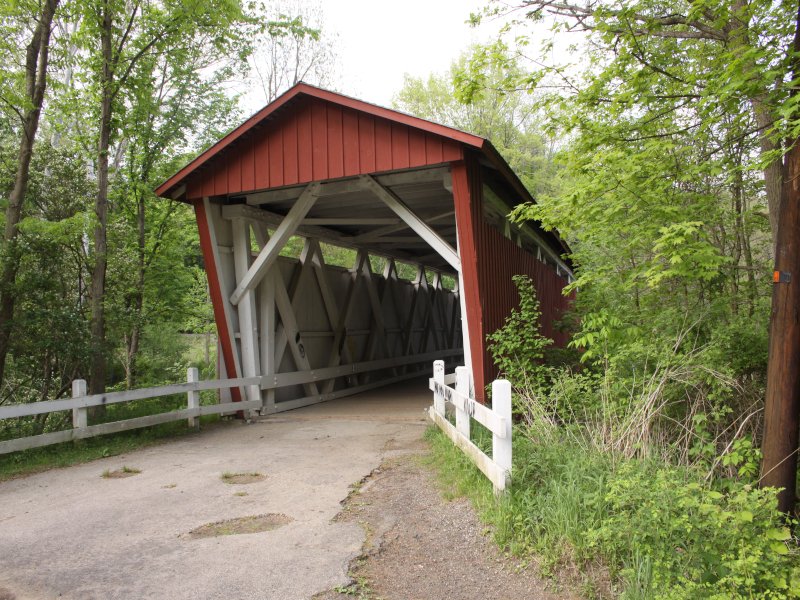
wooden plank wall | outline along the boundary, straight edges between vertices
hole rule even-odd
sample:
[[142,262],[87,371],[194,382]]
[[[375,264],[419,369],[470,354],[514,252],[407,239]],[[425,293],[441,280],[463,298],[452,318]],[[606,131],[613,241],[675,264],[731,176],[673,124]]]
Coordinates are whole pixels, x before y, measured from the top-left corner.
[[[556,346],[563,347],[569,342],[567,333],[556,328],[556,322],[560,320],[574,298],[574,294],[565,297],[562,292],[568,281],[565,274],[558,275],[554,265],[546,263],[519,246],[483,218],[481,202],[482,198],[474,199],[474,211],[481,215],[475,217],[473,233],[478,256],[478,274],[482,312],[482,340],[502,326],[511,310],[519,306],[519,295],[511,277],[515,275],[527,275],[532,280],[540,303],[541,317],[541,330],[544,335],[554,340]],[[499,375],[484,342],[483,356],[484,366],[484,382],[490,382]]]
[[[554,325],[571,303],[573,297],[563,297],[562,290],[568,284],[567,279],[557,274],[553,265],[548,265],[507,237],[484,218],[481,167],[474,155],[466,155],[465,161],[454,164],[453,179],[457,221],[460,228],[458,240],[468,242],[460,251],[464,272],[471,353],[475,397],[482,402],[485,396],[485,385],[497,377],[498,371],[487,349],[486,336],[501,327],[512,309],[519,306],[519,297],[511,277],[518,274],[528,275],[534,283],[540,301],[542,333],[563,347],[568,341],[566,333],[556,330]],[[472,238],[462,237],[461,232],[467,226],[471,228]]]
[[459,159],[462,151],[458,142],[317,99],[303,98],[284,109],[280,119],[255,128],[213,160],[200,172],[191,176],[187,184],[187,198],[194,199],[209,196],[233,194],[336,178],[444,163]]
[[[357,273],[347,268],[325,265],[324,273],[330,292],[330,298],[344,324],[340,347],[340,364],[355,364],[389,358],[401,358],[459,349],[461,345],[460,315],[458,297],[451,291],[427,285],[425,280],[414,282],[393,277],[387,279],[380,273],[370,273],[368,283],[364,272]],[[319,283],[298,260],[281,257],[276,266],[291,298],[298,330],[295,341],[302,346],[310,368],[320,369],[332,366],[329,361],[334,352],[337,324],[331,324],[327,316]],[[394,377],[406,371],[407,367],[398,367],[365,374],[359,377],[338,377],[331,391]],[[284,373],[303,370],[290,352],[280,352],[281,359],[275,372]],[[276,404],[298,398],[310,392],[299,386],[276,390]],[[380,314],[376,316],[370,296],[370,287],[377,298]],[[276,332],[260,331],[275,344],[279,337]],[[282,324],[279,316],[274,322],[279,329]],[[427,363],[421,366],[426,373],[430,369]]]

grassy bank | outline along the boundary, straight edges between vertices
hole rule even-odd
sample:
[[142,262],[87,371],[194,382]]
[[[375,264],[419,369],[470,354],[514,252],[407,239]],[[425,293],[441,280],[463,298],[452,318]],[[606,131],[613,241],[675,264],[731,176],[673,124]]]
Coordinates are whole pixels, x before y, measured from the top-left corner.
[[[185,420],[139,429],[22,451],[0,456],[0,481],[6,480],[39,472],[54,468],[59,468],[83,463],[98,459],[122,454],[171,440],[184,435],[195,433],[194,428],[189,428]],[[220,420],[217,415],[201,417],[201,426],[206,426]]]
[[498,501],[493,497],[491,485],[437,429],[428,431],[433,460],[448,494],[469,496],[485,521],[493,527],[496,543],[515,554],[535,560],[544,574],[556,577],[582,572],[577,584],[588,597],[653,598],[675,599],[800,598],[800,574],[796,546],[777,512],[774,492],[731,481],[710,486],[699,472],[654,461],[618,458],[591,450],[571,437],[556,435],[534,441],[515,430],[513,485],[510,493]]

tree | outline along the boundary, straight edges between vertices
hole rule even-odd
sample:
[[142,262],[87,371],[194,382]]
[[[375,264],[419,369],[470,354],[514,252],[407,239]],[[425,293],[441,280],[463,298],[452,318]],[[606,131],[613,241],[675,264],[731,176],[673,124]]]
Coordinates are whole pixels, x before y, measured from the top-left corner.
[[20,259],[19,250],[16,245],[19,223],[23,214],[23,205],[27,193],[31,160],[47,86],[47,71],[49,59],[51,31],[58,0],[46,0],[40,3],[23,3],[7,6],[6,22],[11,24],[3,34],[3,39],[7,45],[3,49],[5,53],[14,53],[13,45],[23,34],[27,27],[33,28],[25,49],[24,68],[24,91],[18,95],[14,85],[2,90],[2,99],[19,115],[21,127],[15,178],[5,213],[4,251],[0,273],[0,382],[3,382],[16,301],[15,281]]
[[322,29],[323,17],[321,5],[317,2],[311,3],[294,0],[270,1],[263,9],[266,25],[255,41],[255,50],[251,62],[267,104],[289,88],[300,81],[328,88],[336,82],[336,39]]
[[[112,283],[118,296],[115,333],[124,340],[124,350],[121,354],[128,389],[134,385],[137,373],[136,363],[144,327],[158,321],[159,310],[144,314],[148,273],[156,267],[158,277],[170,277],[174,285],[182,279],[178,270],[185,270],[184,257],[169,246],[179,241],[187,251],[185,231],[194,229],[185,224],[187,210],[179,204],[160,201],[154,196],[153,189],[176,169],[184,156],[180,150],[192,139],[218,135],[231,127],[238,114],[234,99],[224,96],[223,85],[241,65],[245,55],[230,48],[224,40],[205,39],[202,43],[187,44],[183,42],[166,47],[164,52],[144,58],[139,63],[127,95],[129,106],[119,129],[125,141],[125,150],[115,191],[124,233],[135,232],[133,236],[123,234],[117,245],[122,265]],[[182,286],[172,285],[151,297],[151,308],[171,301],[177,313]],[[174,265],[160,259],[163,253],[174,259]],[[219,54],[231,57],[228,62],[218,60]]]
[[[446,74],[431,74],[425,79],[405,75],[403,87],[392,102],[397,109],[487,138],[491,141],[534,195],[552,194],[557,184],[557,173],[553,159],[555,151],[554,141],[547,137],[542,125],[541,112],[531,96],[523,91],[504,89],[503,84],[511,77],[519,78],[526,75],[518,61],[506,57],[505,49],[504,45],[498,52],[504,56],[504,61],[479,61],[486,55],[481,48],[475,47],[461,55]],[[480,90],[476,88],[465,102],[460,99],[461,76],[470,64],[475,72],[480,72],[481,80]]]
[[[763,474],[762,482],[781,486],[780,507],[789,511],[794,501],[800,383],[797,366],[800,356],[797,307],[800,302],[791,273],[796,269],[795,146],[798,125],[795,64],[798,58],[796,3],[690,2],[666,5],[646,0],[629,3],[584,4],[530,0],[518,7],[532,20],[551,15],[563,29],[587,34],[590,64],[582,78],[551,66],[515,86],[558,85],[568,98],[554,101],[554,112],[577,141],[567,156],[579,183],[570,196],[549,206],[527,207],[518,214],[545,218],[553,226],[572,221],[580,267],[581,302],[587,302],[585,290],[596,287],[593,318],[583,318],[583,334],[575,343],[615,345],[617,364],[631,363],[631,348],[644,347],[642,322],[655,339],[681,316],[666,309],[683,303],[684,319],[701,324],[695,344],[715,344],[742,305],[749,305],[750,322],[761,319],[758,299],[767,297],[766,279],[758,275],[774,249],[760,237],[757,222],[761,197],[765,198],[777,257],[771,326]],[[623,299],[634,302],[631,312],[616,311],[612,320],[598,318],[621,301],[603,278],[625,282]],[[728,335],[734,349],[721,364],[728,370],[750,351],[737,336]],[[642,300],[654,292],[660,307],[642,311]],[[732,221],[724,224],[726,203],[731,209]],[[719,407],[733,414],[738,410],[727,402]],[[754,167],[762,170],[761,182],[753,178]],[[598,224],[616,229],[604,234]],[[756,276],[735,276],[755,269]],[[603,262],[610,268],[605,271],[594,268]],[[603,218],[610,213],[623,223]],[[719,312],[721,299],[730,308]]]
[[797,102],[800,96],[800,3],[798,3],[793,44],[787,48],[787,63],[790,67],[791,82],[790,95],[792,112],[786,114],[790,136],[786,141],[787,150],[783,163],[783,179],[780,218],[778,224],[770,332],[770,349],[763,443],[762,485],[782,488],[779,498],[779,509],[784,512],[794,511],[796,501],[799,430],[800,426],[800,137],[798,133],[800,118]]
[[94,207],[96,220],[93,238],[93,263],[90,294],[92,353],[89,392],[102,393],[106,383],[106,274],[108,263],[109,162],[111,145],[118,137],[126,106],[126,96],[139,75],[148,76],[147,71],[139,68],[143,62],[168,52],[174,52],[184,44],[206,43],[210,39],[217,48],[224,47],[241,33],[237,26],[248,21],[237,1],[213,2],[194,0],[190,2],[167,1],[162,3],[118,0],[86,0],[80,5],[81,25],[77,37],[84,54],[79,57],[89,77],[90,85],[87,90],[96,103],[98,123],[95,139],[96,145],[95,169],[97,176],[97,194]]
[[[526,0],[512,10],[524,11],[527,20],[540,21],[547,15],[555,19],[562,30],[590,35],[592,47],[591,81],[578,82],[560,65],[550,66],[548,84],[561,86],[564,91],[598,103],[608,104],[620,111],[642,110],[657,119],[693,106],[698,121],[683,124],[687,131],[695,131],[710,123],[719,122],[726,113],[741,119],[752,118],[749,134],[757,136],[773,235],[776,231],[780,199],[781,169],[780,127],[782,110],[788,97],[784,50],[792,37],[793,9],[786,3],[749,3],[738,0],[718,0],[703,3],[681,2],[667,5],[653,0],[601,3],[548,2],[544,0]],[[520,84],[530,86],[541,85],[542,72]],[[506,12],[503,5],[491,12]],[[744,116],[745,107],[749,107],[749,116]]]
[[[43,134],[37,142],[30,169],[28,192],[25,199],[25,214],[18,226],[17,244],[20,258],[15,282],[16,306],[4,383],[3,397],[0,401],[25,402],[39,401],[62,397],[70,392],[72,380],[82,377],[88,360],[88,324],[85,318],[83,298],[87,267],[83,241],[87,223],[86,207],[91,205],[94,185],[83,154],[76,148],[63,145],[55,149],[48,141],[48,126],[43,123]],[[57,414],[49,417],[42,415],[33,420],[31,433],[40,433],[68,422],[68,414]]]

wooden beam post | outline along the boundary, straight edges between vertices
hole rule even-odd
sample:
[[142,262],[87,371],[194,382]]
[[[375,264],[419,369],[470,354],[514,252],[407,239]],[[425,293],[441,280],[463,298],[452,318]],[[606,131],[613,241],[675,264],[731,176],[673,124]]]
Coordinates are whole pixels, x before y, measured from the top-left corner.
[[474,234],[476,229],[475,220],[480,218],[480,209],[482,200],[478,166],[474,161],[466,162],[452,163],[451,171],[457,230],[458,250],[463,268],[459,271],[458,285],[462,324],[462,338],[465,364],[470,370],[472,379],[471,386],[471,397],[483,398],[484,380],[484,361],[483,314],[478,276],[476,240]]
[[[259,289],[258,321],[259,325],[259,355],[261,363],[261,373],[263,377],[274,376],[277,370],[275,356],[275,344],[277,336],[277,324],[275,302],[275,285],[273,281],[274,268],[262,280]],[[264,223],[252,221],[252,230],[259,250],[263,250],[269,238],[267,227]],[[275,389],[269,389],[262,396],[264,403],[263,413],[270,414],[274,412],[275,404]]]
[[[238,305],[240,344],[241,353],[240,360],[244,377],[252,377],[260,375],[260,366],[258,340],[258,329],[255,296],[254,291],[246,287],[242,299]],[[235,275],[237,282],[241,282],[247,272],[250,265],[250,225],[245,219],[234,219],[232,223],[233,231]],[[252,401],[261,399],[260,386],[249,386],[246,390],[247,399]]]
[[[88,408],[73,408],[72,412],[73,428],[84,428],[88,426]],[[87,384],[85,380],[82,379],[72,380],[72,399],[87,396]]]
[[[236,349],[232,319],[232,307],[228,301],[229,289],[226,284],[217,233],[217,228],[224,226],[219,216],[219,207],[211,203],[208,196],[194,202],[195,211],[200,241],[216,325],[221,359],[218,363],[224,367],[225,377],[236,378],[241,372],[241,367]],[[241,401],[242,391],[239,387],[224,391],[236,402]]]
[[247,290],[254,288],[261,280],[277,259],[281,250],[300,225],[302,221],[317,200],[320,182],[313,182],[308,185],[276,229],[273,235],[262,250],[245,275],[239,280],[236,288],[230,298],[231,304],[238,304]]
[[[189,390],[187,393],[187,409],[195,409],[200,407],[200,392],[195,390]],[[198,369],[194,367],[187,368],[187,383],[199,382],[199,373]],[[188,426],[195,429],[199,428],[199,416],[192,416],[187,419]]]
[[[335,297],[330,287],[326,273],[324,257],[318,239],[308,238],[303,252],[314,271],[318,288],[325,308],[327,318],[334,337],[339,323],[339,312]],[[345,343],[341,349],[333,343],[330,351],[329,366],[339,366],[342,353],[347,362],[353,362],[349,349]],[[324,383],[322,391],[326,394],[332,393],[337,379],[332,378]]]
[[[311,367],[300,332],[291,298],[278,272],[272,274],[274,284],[276,307],[282,323],[287,343],[297,369],[303,371],[310,371]],[[306,394],[310,396],[319,396],[319,391],[315,381],[304,384]]]
[[421,282],[424,278],[424,271],[422,266],[418,264],[416,277],[413,283],[413,288],[414,292],[411,301],[408,305],[408,312],[402,334],[403,347],[402,354],[407,355],[412,354],[412,348],[414,332],[414,322],[416,314],[416,309],[417,303],[420,293]]
[[[382,301],[377,291],[372,275],[371,265],[368,253],[362,250],[363,257],[360,262],[361,266],[358,276],[362,277],[367,293],[372,314],[370,319],[373,325],[365,347],[365,352],[363,360],[367,361],[379,358],[375,356],[376,344],[382,351],[385,358],[391,358],[391,353],[388,347],[386,328],[383,313]],[[367,382],[370,374],[364,374],[363,383]],[[392,369],[392,375],[397,375],[396,369]]]

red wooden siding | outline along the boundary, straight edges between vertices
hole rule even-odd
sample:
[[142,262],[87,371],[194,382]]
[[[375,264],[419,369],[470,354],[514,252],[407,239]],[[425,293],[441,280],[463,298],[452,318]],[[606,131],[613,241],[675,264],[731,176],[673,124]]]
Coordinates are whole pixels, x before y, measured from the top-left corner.
[[[572,298],[561,295],[567,283],[566,279],[557,275],[553,266],[547,265],[517,245],[488,223],[482,220],[474,230],[478,261],[478,273],[483,311],[482,334],[483,339],[503,325],[512,308],[519,307],[519,296],[512,279],[513,275],[523,274],[529,276],[533,283],[540,303],[542,333],[553,340],[557,346],[562,347],[569,341],[566,333],[555,329],[554,324],[569,306]],[[489,353],[484,346],[484,371],[485,381],[492,381],[498,374]]]
[[187,183],[187,198],[196,199],[205,196],[233,194],[361,174],[426,166],[460,159],[462,152],[460,142],[316,98],[303,98],[285,108],[278,118],[250,131],[209,161],[202,170],[189,176]]
[[[568,281],[556,274],[554,267],[547,265],[506,237],[483,218],[480,166],[474,157],[468,157],[467,161],[455,164],[452,169],[453,187],[459,236],[459,252],[461,256],[464,279],[475,391],[476,397],[483,401],[485,385],[497,376],[498,372],[486,347],[486,336],[501,327],[512,309],[519,306],[519,296],[511,277],[520,274],[528,275],[534,284],[540,303],[542,333],[562,348],[568,341],[567,333],[556,331],[554,324],[569,306],[572,298],[563,296],[562,291]],[[461,235],[464,230],[471,231],[472,236]],[[468,195],[461,191],[468,186]]]
[[484,365],[483,315],[478,268],[478,259],[475,238],[472,234],[476,226],[475,219],[480,219],[480,181],[474,177],[474,173],[479,173],[477,165],[469,165],[462,160],[452,165],[451,172],[458,241],[458,250],[462,269],[463,289],[469,338],[469,347],[472,363],[475,397],[483,402],[486,379]]

